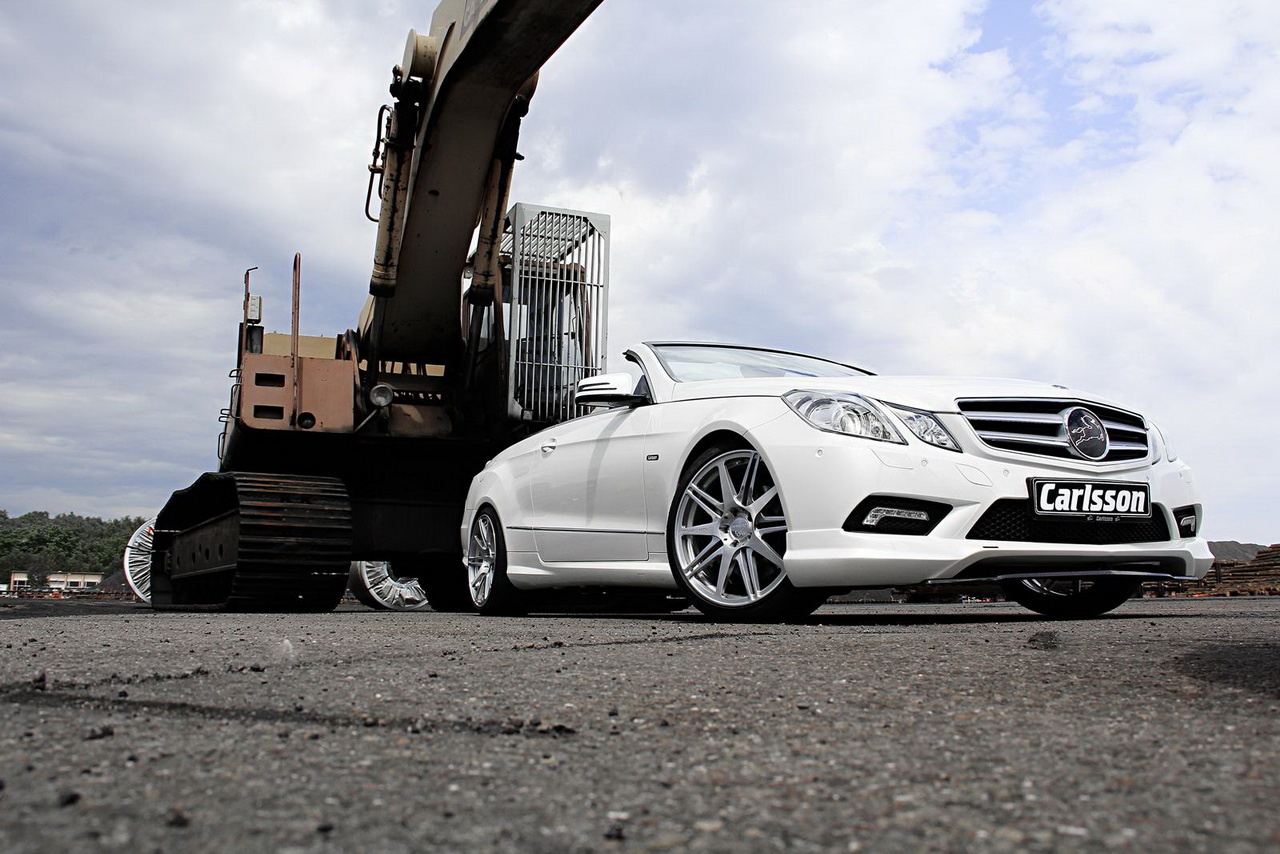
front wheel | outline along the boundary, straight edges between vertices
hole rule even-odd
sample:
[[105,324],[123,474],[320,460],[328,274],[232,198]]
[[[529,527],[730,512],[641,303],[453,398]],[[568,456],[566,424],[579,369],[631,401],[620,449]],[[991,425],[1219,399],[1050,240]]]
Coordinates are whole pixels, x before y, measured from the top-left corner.
[[799,618],[814,612],[827,599],[827,591],[796,588],[788,579],[784,564],[787,524],[777,485],[762,458],[754,449],[713,447],[692,461],[683,476],[669,514],[667,536],[671,567],[677,584],[703,613],[720,620],[759,621]]
[[1142,584],[1139,580],[1120,578],[1080,579],[1025,579],[1003,582],[1002,587],[1005,597],[1035,612],[1055,619],[1088,619],[1114,610],[1134,595]]

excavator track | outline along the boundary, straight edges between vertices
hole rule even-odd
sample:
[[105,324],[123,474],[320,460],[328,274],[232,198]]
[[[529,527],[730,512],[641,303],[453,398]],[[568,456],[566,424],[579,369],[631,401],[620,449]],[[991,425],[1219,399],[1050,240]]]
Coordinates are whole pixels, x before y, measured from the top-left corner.
[[351,505],[343,482],[336,478],[235,472],[207,473],[187,489],[176,492],[157,518],[153,548],[151,578],[153,607],[160,610],[210,610],[316,612],[331,611],[342,598],[348,582],[352,545]]

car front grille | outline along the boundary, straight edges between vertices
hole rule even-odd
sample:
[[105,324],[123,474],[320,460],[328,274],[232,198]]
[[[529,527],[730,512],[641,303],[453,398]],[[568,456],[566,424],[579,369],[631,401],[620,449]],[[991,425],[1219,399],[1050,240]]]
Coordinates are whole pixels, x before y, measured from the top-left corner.
[[1017,542],[1031,542],[1094,545],[1167,542],[1171,539],[1163,508],[1159,505],[1153,505],[1151,518],[1132,522],[1100,522],[1079,518],[1043,519],[1033,516],[1030,501],[1025,499],[1002,499],[995,502],[983,515],[969,532],[966,539]]
[[1062,459],[1086,459],[1075,451],[1068,440],[1065,414],[1075,407],[1083,407],[1093,412],[1101,419],[1108,435],[1109,452],[1097,462],[1107,463],[1146,459],[1149,453],[1149,435],[1142,416],[1096,403],[1071,399],[1025,398],[995,398],[991,399],[963,399],[956,401],[959,409],[982,442],[993,448]]

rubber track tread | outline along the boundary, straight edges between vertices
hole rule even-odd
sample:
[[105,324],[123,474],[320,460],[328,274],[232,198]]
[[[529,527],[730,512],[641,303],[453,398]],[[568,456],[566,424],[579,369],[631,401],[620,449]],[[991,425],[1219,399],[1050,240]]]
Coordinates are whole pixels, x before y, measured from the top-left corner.
[[236,609],[268,610],[306,608],[311,602],[339,598],[348,578],[352,536],[350,506],[343,483],[330,478],[278,477],[235,473],[240,515],[240,536],[237,567],[227,606]]
[[226,544],[234,550],[235,570],[221,575],[222,582],[208,583],[219,576],[173,577],[173,602],[153,602],[153,606],[168,610],[330,611],[338,604],[347,587],[352,546],[351,508],[344,483],[334,478],[228,472],[207,474],[171,500],[184,531],[232,512],[237,518],[236,542]]

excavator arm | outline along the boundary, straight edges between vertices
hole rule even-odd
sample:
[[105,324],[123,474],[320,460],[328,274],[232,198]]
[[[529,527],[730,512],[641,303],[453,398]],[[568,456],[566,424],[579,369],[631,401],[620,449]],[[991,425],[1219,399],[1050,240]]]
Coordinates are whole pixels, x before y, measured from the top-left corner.
[[492,293],[496,263],[492,249],[501,235],[519,122],[527,107],[540,68],[602,0],[445,0],[436,11],[428,37],[411,32],[404,60],[393,73],[393,107],[383,164],[378,240],[370,292],[357,329],[362,352],[370,362],[454,363],[464,347],[464,326],[460,317],[461,283],[474,231],[481,226],[473,289],[477,294]]

